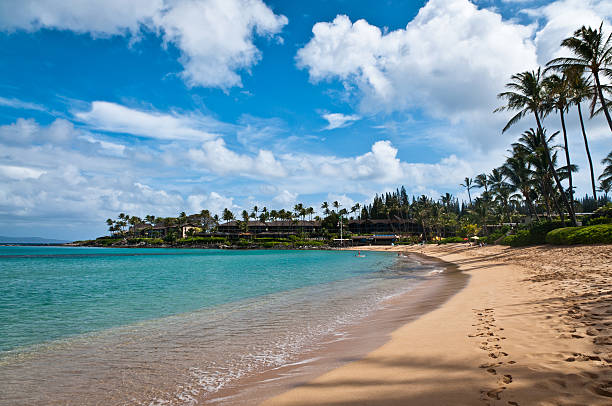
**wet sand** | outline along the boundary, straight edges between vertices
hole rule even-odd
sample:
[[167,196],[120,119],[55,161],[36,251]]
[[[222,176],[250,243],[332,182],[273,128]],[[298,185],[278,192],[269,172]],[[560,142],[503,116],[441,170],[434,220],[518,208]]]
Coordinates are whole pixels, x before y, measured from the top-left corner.
[[465,273],[471,276],[467,286],[442,306],[392,332],[390,341],[360,359],[333,370],[263,403],[267,406],[284,405],[599,405],[612,405],[612,245],[561,247],[512,248],[496,246],[478,248],[459,244],[404,247],[358,247],[363,251],[370,249],[421,253],[454,263]]
[[360,359],[389,340],[390,334],[398,328],[437,308],[466,286],[469,277],[458,270],[456,266],[437,259],[412,253],[401,259],[411,266],[415,266],[415,261],[433,269],[430,275],[425,277],[408,292],[388,299],[384,302],[384,306],[365,318],[346,328],[341,335],[332,335],[325,338],[314,350],[302,353],[299,359],[287,365],[245,378],[205,399],[204,404],[221,404],[225,406],[253,405],[298,386],[306,384],[317,376],[346,364]]

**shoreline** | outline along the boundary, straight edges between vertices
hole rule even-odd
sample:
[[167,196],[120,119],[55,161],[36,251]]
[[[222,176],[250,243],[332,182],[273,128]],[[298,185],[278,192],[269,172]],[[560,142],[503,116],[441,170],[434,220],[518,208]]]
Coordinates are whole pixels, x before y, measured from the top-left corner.
[[391,333],[402,326],[441,306],[466,286],[468,277],[455,269],[453,265],[437,259],[419,254],[410,257],[411,265],[415,256],[428,266],[434,265],[444,268],[444,275],[424,279],[410,290],[385,300],[384,305],[373,313],[347,327],[340,338],[332,336],[327,337],[315,349],[303,353],[289,364],[268,370],[246,378],[203,399],[204,404],[221,404],[229,406],[260,403],[271,397],[279,395],[294,387],[305,384],[320,375],[360,358],[389,341]]
[[390,341],[360,359],[326,373],[305,384],[263,402],[265,406],[290,405],[294,406],[331,404],[338,405],[475,405],[567,405],[571,404],[608,405],[612,402],[612,290],[609,283],[612,276],[612,245],[562,247],[546,247],[512,248],[496,246],[480,248],[456,244],[442,246],[356,247],[352,249],[420,253],[456,264],[460,270],[471,276],[467,286],[438,308],[392,332]]

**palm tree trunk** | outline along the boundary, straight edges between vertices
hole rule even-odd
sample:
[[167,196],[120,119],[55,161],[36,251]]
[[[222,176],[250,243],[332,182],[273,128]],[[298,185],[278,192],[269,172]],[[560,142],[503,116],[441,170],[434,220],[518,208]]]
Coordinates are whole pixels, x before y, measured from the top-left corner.
[[597,206],[596,186],[595,182],[593,166],[589,148],[586,134],[584,125],[583,118],[581,111],[581,106],[578,102],[577,105],[579,116],[581,127],[583,137],[590,168],[590,175],[591,179],[593,196]]
[[528,191],[522,191],[522,193],[524,197],[528,207],[529,211],[531,215],[535,215],[536,219],[539,220],[539,217],[530,199]]
[[569,208],[570,206],[570,214],[574,226],[576,223],[576,218],[574,208],[574,202],[573,181],[571,169],[571,164],[568,145],[566,127],[564,117],[564,113],[563,109],[559,109],[564,139],[565,152],[568,174],[569,185],[570,197]]
[[[556,169],[555,169],[550,156],[550,152],[548,146],[540,120],[538,113],[534,111],[535,116],[537,125],[540,132],[541,139],[543,144],[548,165],[555,180],[557,187],[558,187],[564,203],[569,212],[571,213],[571,208],[569,202],[560,182]],[[563,225],[565,225],[564,216],[563,212],[560,209],[559,212]],[[571,224],[575,226],[575,223]]]
[[607,109],[600,82],[598,72],[594,70],[593,75],[595,79],[599,98],[610,129],[612,132],[612,119]]

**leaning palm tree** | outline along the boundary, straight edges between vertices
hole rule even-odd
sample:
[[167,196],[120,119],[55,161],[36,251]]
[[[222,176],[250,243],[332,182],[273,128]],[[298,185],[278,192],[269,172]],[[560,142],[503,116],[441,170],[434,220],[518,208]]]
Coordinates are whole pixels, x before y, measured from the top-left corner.
[[599,176],[598,180],[600,181],[600,186],[602,191],[609,191],[612,185],[612,150],[601,162],[604,166],[603,173]]
[[586,152],[589,164],[592,189],[594,199],[597,203],[596,186],[593,165],[585,129],[581,106],[582,101],[586,99],[591,98],[594,93],[591,85],[585,77],[584,77],[582,69],[568,68],[564,72],[567,77],[570,88],[571,103],[577,107],[578,114]]
[[[565,75],[561,76],[553,74],[544,79],[543,83],[546,90],[547,91],[551,109],[556,109],[560,117],[564,142],[564,146],[567,168],[572,167],[571,163],[565,121],[565,114],[569,107],[570,87],[567,79]],[[570,211],[570,215],[574,224],[576,220],[574,208],[574,200],[572,170],[568,171]]]
[[[502,133],[506,132],[511,126],[515,124],[528,114],[534,114],[537,126],[542,138],[544,135],[541,119],[541,117],[547,110],[547,103],[545,90],[543,84],[543,78],[540,67],[537,71],[519,73],[512,76],[511,81],[505,85],[510,90],[498,94],[498,98],[507,99],[507,104],[494,110],[497,112],[509,110],[514,111],[518,111],[509,121],[503,129]],[[545,156],[550,170],[553,175],[556,184],[561,194],[565,206],[570,214],[572,211],[566,194],[564,192],[559,177],[555,168],[552,163],[549,150],[545,139],[541,140],[545,150]],[[560,215],[563,222],[563,214],[561,211]],[[573,226],[575,223],[572,218]]]
[[572,67],[590,72],[595,82],[597,95],[611,131],[612,131],[612,119],[608,111],[605,98],[603,94],[600,74],[607,76],[612,76],[612,33],[606,37],[603,32],[603,21],[598,30],[588,27],[583,26],[574,32],[573,36],[565,39],[560,44],[573,52],[574,57],[566,57],[556,58],[547,63],[548,68],[561,70]]
[[470,204],[471,207],[472,203],[472,202],[470,190],[473,188],[474,188],[473,181],[471,178],[467,177],[464,179],[464,183],[463,183],[458,186],[463,187],[467,190]]

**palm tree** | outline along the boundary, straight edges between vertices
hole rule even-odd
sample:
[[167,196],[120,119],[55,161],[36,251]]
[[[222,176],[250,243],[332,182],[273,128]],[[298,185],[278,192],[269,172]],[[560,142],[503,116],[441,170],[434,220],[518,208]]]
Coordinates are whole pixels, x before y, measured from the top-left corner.
[[511,186],[522,194],[523,198],[527,204],[530,214],[540,220],[531,198],[533,181],[532,178],[533,173],[531,168],[531,164],[528,157],[514,149],[512,157],[507,158],[506,162],[502,167],[502,171],[507,177]]
[[598,178],[600,185],[601,189],[605,192],[607,197],[607,191],[611,190],[612,184],[612,150],[601,162],[604,166],[603,172]]
[[114,233],[115,229],[115,221],[109,218],[106,221],[106,223],[109,227],[109,231],[111,232],[111,236]]
[[[542,114],[546,112],[546,97],[541,70],[539,67],[537,71],[519,73],[512,76],[510,82],[505,85],[509,91],[498,94],[498,98],[507,99],[507,104],[494,110],[497,112],[508,110],[519,111],[516,115],[512,117],[503,129],[502,133],[506,132],[509,128],[525,116],[531,113],[534,115],[538,129],[542,137],[544,137],[543,129],[540,118]],[[548,146],[544,138],[542,144],[545,150],[545,156],[551,172],[554,178],[568,212],[572,213],[571,207],[566,194],[564,192],[557,172],[552,163]],[[563,213],[560,214],[562,221],[564,220]],[[576,225],[574,221],[572,225]]]
[[548,68],[561,70],[571,67],[590,72],[595,82],[596,91],[603,111],[605,115],[611,131],[612,131],[612,119],[608,111],[602,89],[603,87],[600,80],[600,72],[605,76],[612,76],[612,70],[610,66],[612,62],[612,33],[606,37],[603,33],[603,21],[598,30],[588,27],[583,26],[574,32],[573,36],[565,39],[561,42],[561,46],[568,48],[572,51],[575,57],[566,57],[556,58],[550,61],[547,65]]
[[471,207],[472,203],[472,202],[470,190],[474,187],[472,178],[467,177],[464,179],[464,183],[460,184],[459,186],[467,189],[470,205]]
[[480,188],[484,188],[486,194],[488,192],[488,188],[489,184],[487,175],[484,173],[478,175],[474,178],[474,182],[476,186]]
[[[568,109],[569,104],[570,90],[569,84],[565,76],[566,75],[560,76],[553,74],[544,79],[544,86],[548,93],[548,96],[550,100],[550,108],[553,108],[557,110],[560,116],[564,141],[564,147],[567,167],[570,168],[571,166],[565,121],[565,113]],[[574,224],[576,223],[576,220],[574,208],[574,199],[573,186],[572,171],[569,169],[568,174],[570,202],[570,215]]]
[[321,207],[324,211],[325,216],[330,214],[329,205],[327,201],[324,201],[321,206]]
[[588,81],[584,78],[582,69],[569,68],[564,71],[570,87],[571,103],[577,107],[585,148],[589,164],[593,196],[595,202],[597,202],[596,187],[593,166],[583,119],[581,107],[581,102],[586,99],[590,98],[593,94],[592,87]]
[[232,221],[235,217],[233,213],[227,208],[226,207],[223,211],[222,215],[222,219],[227,222],[228,222]]
[[332,204],[332,208],[333,206],[337,211],[341,206],[341,205],[338,201],[334,201]]

